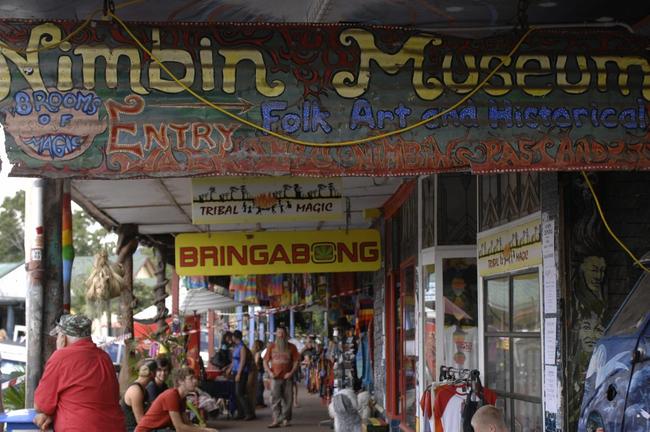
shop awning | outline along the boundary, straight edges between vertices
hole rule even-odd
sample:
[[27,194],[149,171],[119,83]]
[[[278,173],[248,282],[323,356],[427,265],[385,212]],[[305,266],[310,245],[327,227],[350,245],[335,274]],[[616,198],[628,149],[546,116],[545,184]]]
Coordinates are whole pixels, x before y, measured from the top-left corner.
[[[185,315],[200,314],[212,310],[227,310],[242,305],[231,298],[205,289],[192,289],[190,290],[181,290],[179,297],[179,311],[180,315]],[[153,319],[157,312],[157,307],[153,305],[146,308],[134,315],[134,319],[140,321],[149,321]],[[165,306],[171,315],[172,305],[171,295],[165,299]]]

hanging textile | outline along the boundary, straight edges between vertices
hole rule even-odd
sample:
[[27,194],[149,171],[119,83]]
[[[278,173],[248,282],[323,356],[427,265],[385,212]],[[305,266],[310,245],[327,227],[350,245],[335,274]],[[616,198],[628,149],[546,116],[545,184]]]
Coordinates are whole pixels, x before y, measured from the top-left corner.
[[280,303],[281,307],[285,307],[291,305],[292,298],[291,285],[290,275],[289,274],[289,278],[283,280],[282,285],[283,289],[280,298]]
[[257,279],[255,275],[247,275],[245,279],[244,290],[242,294],[243,298],[242,302],[250,304],[258,304],[257,291],[257,284],[256,286]]
[[372,320],[374,313],[374,299],[370,297],[365,297],[359,296],[357,303],[357,316],[355,328],[355,333],[358,337],[362,332],[367,331],[367,329],[369,324]]
[[256,279],[257,294],[258,304],[262,306],[267,306],[270,304],[269,289],[271,282],[272,275],[258,275]]
[[[436,427],[436,431],[441,430],[445,432],[467,432],[465,428],[466,423],[464,418],[467,416],[471,417],[475,411],[479,407],[485,404],[496,404],[497,395],[491,390],[483,387],[478,395],[471,390],[469,382],[461,382],[463,383],[445,384],[438,386],[435,390],[434,414]],[[477,402],[472,404],[471,403],[469,411],[465,409],[469,402]]]
[[257,284],[255,275],[233,275],[230,280],[229,291],[233,293],[233,299],[237,302],[253,304],[258,304],[257,293],[256,288]]
[[302,274],[304,293],[304,301],[306,305],[310,305],[314,303],[314,297],[312,279],[311,275],[308,273]]
[[281,296],[283,292],[283,274],[276,274],[271,276],[268,288],[268,293],[269,297],[274,297]]

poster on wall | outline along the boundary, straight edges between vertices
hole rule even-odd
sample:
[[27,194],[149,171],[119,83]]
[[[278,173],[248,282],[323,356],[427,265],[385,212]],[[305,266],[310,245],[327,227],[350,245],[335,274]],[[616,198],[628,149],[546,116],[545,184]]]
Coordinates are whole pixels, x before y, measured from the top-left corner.
[[192,220],[194,224],[256,223],[285,221],[289,222],[308,221],[343,220],[342,180],[338,178],[266,177],[220,177],[192,179]]
[[479,274],[484,277],[502,273],[506,273],[529,267],[536,266],[542,264],[541,223],[539,212],[513,223],[487,231],[482,232],[478,234],[478,266]]

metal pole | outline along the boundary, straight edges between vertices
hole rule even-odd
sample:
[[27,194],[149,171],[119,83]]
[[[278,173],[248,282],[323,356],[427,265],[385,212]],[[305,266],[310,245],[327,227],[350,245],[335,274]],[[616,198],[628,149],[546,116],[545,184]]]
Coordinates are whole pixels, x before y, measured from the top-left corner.
[[273,343],[275,336],[275,318],[274,313],[269,313],[269,341]]
[[290,323],[289,324],[289,337],[294,339],[295,335],[295,313],[293,307],[289,312]]
[[243,306],[237,306],[236,309],[237,330],[242,331],[243,329]]
[[261,316],[258,320],[258,339],[265,343],[267,339],[266,340],[265,329],[265,324],[263,320],[262,322]]
[[253,306],[249,306],[249,347],[252,347],[255,341],[255,314]]
[[44,234],[42,204],[44,179],[36,179],[28,194],[29,198],[26,205],[27,225],[25,230],[32,242],[29,249],[26,248],[27,275],[27,283],[28,287],[26,303],[27,339],[27,358],[25,392],[25,404],[27,408],[33,408],[34,392],[43,370],[42,356],[43,348],[42,338],[43,332],[43,287],[42,283],[43,273],[43,260]]

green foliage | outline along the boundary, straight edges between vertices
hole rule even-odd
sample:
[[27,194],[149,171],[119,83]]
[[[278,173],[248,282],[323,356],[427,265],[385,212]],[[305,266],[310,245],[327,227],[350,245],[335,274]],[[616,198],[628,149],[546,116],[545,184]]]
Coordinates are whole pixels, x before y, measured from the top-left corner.
[[24,233],[25,209],[25,192],[21,190],[12,197],[6,197],[0,207],[0,262],[20,262],[24,260]]
[[[26,397],[25,396],[25,383],[23,382],[18,384],[3,391],[2,395],[3,399],[3,405],[5,410],[11,410],[24,409]],[[10,379],[12,379],[25,374],[25,370],[17,370],[10,375]]]
[[111,255],[115,250],[115,243],[111,242],[103,245],[102,240],[110,233],[100,225],[83,211],[77,211],[73,213],[73,243],[76,256],[93,256],[99,252],[103,248],[107,249]]

